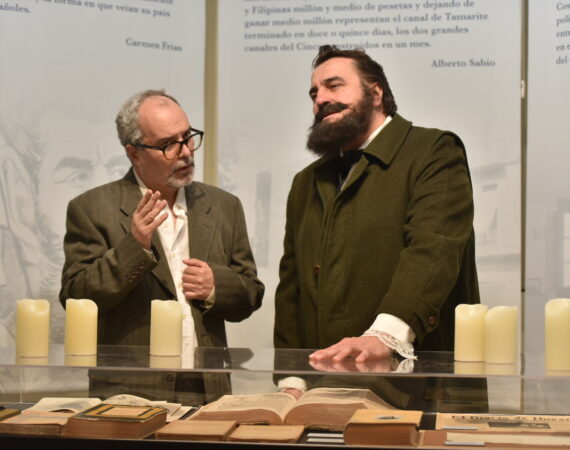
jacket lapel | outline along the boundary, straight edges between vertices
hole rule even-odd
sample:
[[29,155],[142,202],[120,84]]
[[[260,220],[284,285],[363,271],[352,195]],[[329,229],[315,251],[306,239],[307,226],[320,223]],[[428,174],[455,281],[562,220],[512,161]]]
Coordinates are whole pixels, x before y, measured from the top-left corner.
[[363,152],[363,156],[355,166],[346,183],[343,189],[343,192],[359,179],[364,174],[367,167],[371,161],[378,160],[388,168],[403,143],[408,132],[411,127],[411,123],[403,118],[399,114],[395,114],[392,120],[386,126],[370,143]]
[[[126,235],[130,231],[132,216],[142,196],[140,189],[133,172],[132,167],[127,173],[123,179],[120,207],[122,213],[121,218],[121,225]],[[152,271],[152,273],[172,298],[176,299],[176,293],[174,283],[160,239],[158,232],[155,232],[152,239],[152,243],[159,255],[160,263]]]
[[195,182],[186,187],[186,199],[188,210],[190,257],[204,260],[208,260],[211,244],[215,231],[218,218],[215,211],[208,196],[199,183]]

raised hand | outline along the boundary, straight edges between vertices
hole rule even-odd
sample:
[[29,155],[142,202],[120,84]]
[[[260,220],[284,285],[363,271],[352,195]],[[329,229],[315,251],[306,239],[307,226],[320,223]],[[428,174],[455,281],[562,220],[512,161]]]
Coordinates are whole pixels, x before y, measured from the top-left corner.
[[161,193],[158,191],[153,192],[149,189],[139,202],[133,216],[131,224],[131,232],[135,238],[143,248],[150,249],[153,235],[157,228],[165,221],[168,216],[167,212],[159,214],[167,204],[166,200],[161,199]]

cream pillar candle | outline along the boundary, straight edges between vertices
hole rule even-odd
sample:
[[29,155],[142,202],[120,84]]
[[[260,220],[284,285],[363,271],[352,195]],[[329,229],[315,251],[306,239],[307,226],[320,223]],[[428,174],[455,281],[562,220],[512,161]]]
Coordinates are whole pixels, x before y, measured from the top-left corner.
[[64,362],[66,366],[93,367],[97,365],[97,354],[91,355],[76,355],[66,354],[64,358]]
[[474,362],[454,361],[454,374],[471,375],[485,375],[485,366],[483,362]]
[[151,305],[150,351],[150,355],[157,356],[176,356],[181,354],[182,346],[182,309],[178,301],[170,300],[166,301],[162,300],[152,300]]
[[488,307],[481,304],[459,304],[455,310],[455,350],[454,359],[458,361],[484,361],[484,320]]
[[485,317],[485,362],[490,363],[513,364],[518,360],[518,308],[515,306],[498,306],[488,310]]
[[47,357],[49,348],[49,336],[50,306],[49,302],[45,300],[22,299],[17,301],[16,328],[16,357]]
[[150,355],[149,365],[151,368],[174,369],[178,369],[182,367],[182,360],[181,356],[158,356]]
[[98,308],[94,301],[87,299],[67,299],[66,304],[65,331],[65,355],[95,355],[97,352],[97,322]]
[[570,299],[564,298],[558,298],[548,301],[545,307],[545,368],[548,370],[555,370],[566,371],[570,370]]

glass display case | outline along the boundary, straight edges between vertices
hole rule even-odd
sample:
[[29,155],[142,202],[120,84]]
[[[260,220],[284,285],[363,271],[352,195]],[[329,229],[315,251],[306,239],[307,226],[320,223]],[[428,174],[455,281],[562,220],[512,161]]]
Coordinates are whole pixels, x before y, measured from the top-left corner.
[[[416,361],[392,359],[357,365],[353,360],[339,364],[330,362],[310,363],[308,350],[278,350],[263,348],[199,348],[190,358],[150,356],[148,347],[99,346],[97,356],[71,357],[64,355],[63,346],[51,346],[48,358],[33,358],[17,359],[12,348],[4,348],[0,353],[0,402],[5,407],[25,407],[45,397],[98,397],[102,399],[121,393],[137,395],[150,399],[177,402],[192,406],[193,380],[203,379],[209,401],[228,392],[235,394],[256,394],[276,391],[276,380],[292,376],[304,379],[310,387],[345,387],[369,389],[395,407],[405,409],[421,409],[424,413],[422,428],[433,428],[436,412],[528,414],[568,414],[570,402],[570,373],[545,372],[542,354],[522,354],[517,365],[456,362],[450,352],[418,352]],[[46,439],[5,435],[0,438],[5,444],[25,441],[26,445],[39,444]],[[58,438],[58,448],[72,444],[76,439]],[[120,440],[106,440],[106,445],[131,445]],[[82,440],[82,445],[96,445],[97,440]],[[145,446],[156,439],[145,439]],[[167,443],[174,446],[182,442]]]

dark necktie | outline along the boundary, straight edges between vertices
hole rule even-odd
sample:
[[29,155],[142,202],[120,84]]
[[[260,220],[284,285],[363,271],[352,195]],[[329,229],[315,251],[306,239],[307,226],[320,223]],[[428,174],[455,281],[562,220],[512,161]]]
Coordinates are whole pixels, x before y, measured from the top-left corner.
[[358,149],[359,150],[351,150],[345,151],[339,159],[339,173],[341,184],[346,179],[351,168],[361,157],[363,151]]

